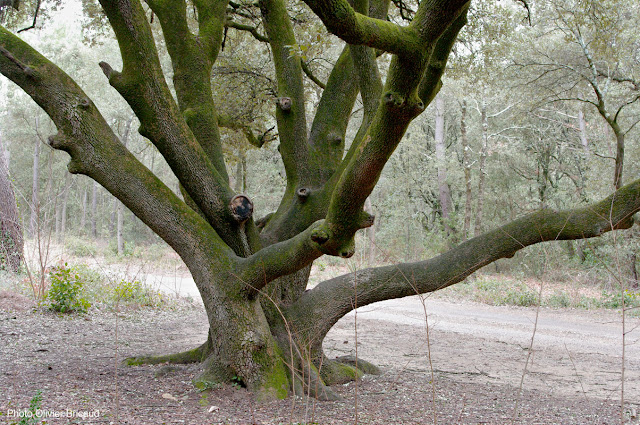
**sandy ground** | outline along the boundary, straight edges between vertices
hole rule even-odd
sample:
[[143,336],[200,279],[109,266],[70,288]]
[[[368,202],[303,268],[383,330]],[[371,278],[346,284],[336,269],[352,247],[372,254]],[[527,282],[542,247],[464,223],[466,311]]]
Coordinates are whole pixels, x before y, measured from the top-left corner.
[[[532,351],[530,347],[536,312],[529,308],[495,307],[471,303],[456,303],[429,299],[426,304],[429,320],[429,347],[422,303],[416,298],[390,301],[362,308],[341,320],[326,338],[325,347],[330,356],[356,353],[356,322],[357,326],[357,356],[380,365],[384,374],[336,388],[345,400],[326,404],[310,399],[295,398],[258,405],[247,390],[229,385],[203,392],[194,389],[189,380],[197,373],[197,366],[146,366],[127,368],[116,367],[122,357],[141,354],[174,352],[192,348],[204,340],[207,328],[201,307],[182,307],[175,310],[93,311],[83,317],[32,311],[25,299],[0,293],[0,423],[15,423],[21,418],[9,417],[10,412],[23,412],[38,390],[42,391],[42,411],[57,414],[74,411],[96,417],[49,418],[46,423],[189,424],[279,424],[302,423],[335,424],[454,424],[458,423],[585,424],[621,424],[622,325],[620,315],[610,311],[541,310]],[[640,404],[640,331],[637,317],[628,322],[625,358],[625,405],[622,415],[628,423],[637,423]],[[528,358],[528,368],[519,397],[519,387]],[[430,382],[433,368],[435,386]]]

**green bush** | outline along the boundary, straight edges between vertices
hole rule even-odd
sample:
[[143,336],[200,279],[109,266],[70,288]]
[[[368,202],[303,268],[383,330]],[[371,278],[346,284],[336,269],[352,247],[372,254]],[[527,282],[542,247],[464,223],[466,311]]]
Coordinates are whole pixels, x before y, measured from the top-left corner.
[[153,290],[146,285],[137,280],[133,281],[122,279],[113,289],[112,293],[113,301],[118,302],[123,301],[129,303],[138,304],[142,306],[157,307],[168,301],[163,296],[163,294]]
[[[141,253],[141,250],[137,249],[134,242],[125,241],[124,243],[122,257],[139,257]],[[118,256],[117,241],[111,240],[108,245],[108,252],[113,255]]]
[[559,308],[564,308],[571,307],[573,303],[570,296],[564,291],[558,291],[560,292],[555,292],[550,296],[546,300],[545,304],[549,305],[550,307]]
[[91,242],[77,238],[68,238],[65,242],[65,246],[68,252],[72,255],[76,257],[92,257],[96,256],[97,252],[97,248],[95,244]]
[[86,312],[91,305],[83,296],[83,288],[85,284],[80,275],[72,268],[68,267],[67,262],[63,265],[52,267],[49,271],[50,286],[47,297],[49,301],[49,306],[52,310],[64,313],[67,312]]
[[[622,297],[620,291],[611,293],[604,291],[602,292],[603,306],[606,308],[615,309],[623,307]],[[636,307],[640,306],[640,294],[636,292],[629,290],[625,290],[623,294],[624,294],[624,306],[627,308]]]

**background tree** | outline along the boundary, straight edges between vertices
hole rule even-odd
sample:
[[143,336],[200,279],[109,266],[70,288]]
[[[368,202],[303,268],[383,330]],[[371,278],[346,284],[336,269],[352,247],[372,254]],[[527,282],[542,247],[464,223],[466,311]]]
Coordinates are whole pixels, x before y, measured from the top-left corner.
[[16,272],[20,269],[20,265],[23,258],[23,238],[22,227],[15,196],[9,172],[9,153],[6,149],[2,139],[2,135],[0,132],[0,268],[5,268]]

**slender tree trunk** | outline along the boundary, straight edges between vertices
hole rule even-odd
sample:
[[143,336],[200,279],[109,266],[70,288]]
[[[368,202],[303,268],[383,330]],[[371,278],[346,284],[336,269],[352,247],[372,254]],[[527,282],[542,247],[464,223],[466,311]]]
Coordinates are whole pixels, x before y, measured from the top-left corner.
[[15,272],[19,271],[21,261],[23,258],[23,237],[19,214],[16,201],[9,174],[9,152],[5,148],[0,133],[0,269],[6,267]]
[[616,158],[615,163],[614,182],[614,186],[616,190],[622,187],[622,182],[624,162],[625,136],[623,132],[618,128],[617,131],[614,127],[614,131],[616,136]]
[[83,186],[82,199],[82,213],[80,225],[80,232],[84,232],[86,225],[86,220],[88,205],[88,191],[86,185]]
[[124,242],[123,233],[124,221],[123,206],[121,202],[118,202],[117,207],[117,247],[118,255],[124,255]]
[[61,198],[63,194],[60,193],[55,196],[55,209],[54,213],[55,227],[55,237],[56,241],[61,242],[61,229],[62,205]]
[[67,220],[67,212],[69,192],[70,192],[73,181],[70,173],[66,172],[65,175],[65,187],[63,195],[62,207],[61,220],[61,236],[63,241],[66,234]]
[[486,175],[486,160],[488,152],[488,128],[487,105],[483,96],[481,107],[482,135],[482,144],[479,161],[479,172],[478,183],[477,202],[475,218],[474,236],[480,235],[483,231],[483,214],[484,194],[484,190]]
[[581,144],[586,154],[589,152],[589,147],[586,129],[586,123],[583,111],[579,109],[578,116],[580,135]]
[[[116,198],[114,198],[117,204],[116,211],[117,222],[116,226],[117,248],[118,255],[122,256],[124,253],[124,249],[125,245],[123,236],[124,218],[124,212],[123,214],[124,205]],[[122,142],[125,147],[127,147],[128,141],[130,134],[131,125],[133,120],[133,115],[128,120],[125,127],[125,132],[122,139]]]
[[30,220],[29,233],[30,237],[35,238],[37,234],[38,230],[39,201],[39,180],[40,146],[40,141],[36,139],[35,143],[33,157],[32,180],[32,190],[30,210]]
[[444,101],[441,95],[438,95],[435,100],[435,147],[439,193],[439,199],[442,222],[447,236],[452,236],[452,230],[449,222],[452,206],[450,190],[447,180],[446,151],[444,128]]
[[461,117],[461,139],[463,151],[463,162],[465,185],[465,206],[463,232],[462,237],[463,241],[467,239],[469,235],[472,211],[472,193],[471,170],[470,148],[469,146],[466,122],[467,112],[467,103],[465,99],[462,104]]
[[116,236],[117,224],[117,218],[118,202],[117,198],[114,197],[112,200],[112,205],[109,223],[109,235],[110,237],[114,237]]
[[97,205],[98,187],[98,183],[94,181],[92,187],[91,220],[91,232],[93,239],[97,239],[98,235],[97,222]]

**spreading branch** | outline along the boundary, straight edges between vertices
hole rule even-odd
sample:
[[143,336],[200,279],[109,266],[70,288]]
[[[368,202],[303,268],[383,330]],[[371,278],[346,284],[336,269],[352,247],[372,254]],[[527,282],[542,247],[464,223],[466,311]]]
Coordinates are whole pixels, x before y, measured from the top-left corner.
[[299,329],[305,329],[314,334],[309,337],[314,341],[322,341],[323,337],[340,318],[355,308],[354,295],[357,290],[357,308],[376,302],[436,291],[459,282],[477,270],[501,258],[510,258],[518,251],[530,245],[548,241],[581,239],[596,237],[613,230],[630,228],[633,224],[633,215],[640,210],[640,179],[620,189],[602,201],[580,208],[562,211],[542,210],[531,214],[469,240],[443,254],[428,260],[368,269],[345,275],[323,282],[303,295],[290,309],[288,316],[300,321],[291,325]]
[[90,99],[70,77],[24,42],[4,28],[0,26],[0,51],[7,53],[0,55],[0,72],[22,88],[52,119],[58,130],[58,134],[49,138],[49,143],[53,148],[65,151],[70,155],[69,172],[87,175],[99,183],[125,205],[187,261],[213,261],[208,255],[214,250],[228,251],[213,229],[182,201],[163,183],[143,165],[124,147]]
[[[419,28],[424,37],[424,44],[420,53],[410,58],[397,56],[393,57],[381,100],[378,108],[366,135],[360,143],[345,157],[344,166],[332,195],[325,224],[321,230],[320,244],[322,251],[329,255],[348,256],[353,253],[353,235],[361,227],[364,202],[375,186],[386,163],[401,140],[410,122],[425,109],[425,105],[418,95],[418,88],[436,47],[439,37],[444,36],[447,42],[451,43],[464,22],[468,6],[466,2],[461,2],[460,10],[447,7],[445,11],[439,9],[435,10],[439,3],[435,2],[422,2],[412,26]],[[442,19],[434,23],[432,13]],[[449,28],[458,29],[449,34],[446,32]],[[435,28],[441,31],[437,36],[433,32]]]
[[[206,82],[207,88],[193,89],[196,95],[188,100],[184,106],[194,104],[193,108],[185,108],[183,114],[173,98],[164,77],[151,31],[144,12],[138,0],[126,0],[114,1],[102,0],[101,4],[117,37],[123,60],[123,72],[109,72],[109,82],[127,101],[140,121],[140,133],[152,141],[164,157],[190,198],[224,240],[238,253],[244,252],[241,240],[237,236],[240,231],[227,206],[234,194],[229,187],[220,146],[216,149],[219,153],[207,153],[194,134],[211,134],[217,131],[217,121],[212,104],[208,77]],[[186,11],[182,8],[171,9],[175,20],[175,29],[165,32],[170,50],[183,46],[186,54],[175,61],[178,70],[190,65],[180,61],[187,57],[194,57],[194,75],[201,77],[209,64],[202,62],[214,58],[216,51],[206,49],[207,43],[202,44],[208,56],[189,51],[192,45],[186,24]],[[161,7],[160,2],[151,2],[160,21],[166,20],[167,11]],[[199,15],[200,20],[206,20],[210,11],[204,9]],[[212,112],[213,116],[208,117],[203,114],[201,107]],[[179,34],[185,35],[183,40],[177,40]],[[209,48],[214,49],[216,45],[213,41]],[[211,140],[220,139],[216,133]],[[200,80],[194,79],[193,84],[197,85]],[[179,97],[182,90],[176,89]]]

